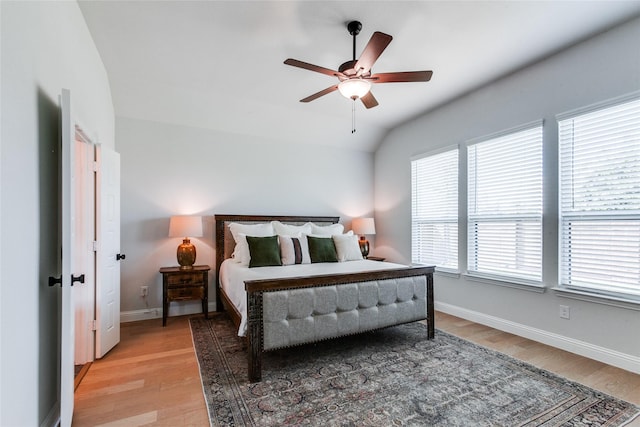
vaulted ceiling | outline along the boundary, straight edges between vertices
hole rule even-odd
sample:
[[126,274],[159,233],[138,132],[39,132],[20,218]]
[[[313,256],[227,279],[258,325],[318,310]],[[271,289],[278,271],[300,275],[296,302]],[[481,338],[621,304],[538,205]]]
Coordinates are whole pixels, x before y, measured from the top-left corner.
[[[618,24],[640,15],[640,1],[249,1],[93,1],[78,1],[108,73],[116,115],[120,116],[217,130],[224,133],[249,135],[284,143],[333,145],[372,152],[389,129],[483,85]],[[359,101],[356,105],[356,133],[351,133],[351,101],[334,92],[307,104],[298,101],[337,82],[333,77],[284,65],[284,59],[292,58],[334,69],[352,57],[352,39],[345,27],[350,20],[360,20],[364,26],[357,40],[357,57],[375,30],[392,35],[394,39],[375,64],[373,72],[416,70],[434,70],[433,79],[427,83],[395,83],[374,85],[372,89],[380,105],[367,111]]]

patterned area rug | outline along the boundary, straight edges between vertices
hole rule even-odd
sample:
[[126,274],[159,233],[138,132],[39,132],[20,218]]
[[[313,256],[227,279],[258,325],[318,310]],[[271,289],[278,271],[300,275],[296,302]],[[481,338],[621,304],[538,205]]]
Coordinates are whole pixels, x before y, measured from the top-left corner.
[[208,320],[198,317],[191,318],[192,334],[212,426],[513,426],[622,426],[639,414],[640,408],[480,346],[439,331],[433,341],[426,340],[426,326],[419,322],[352,337],[266,353],[263,358],[263,382],[252,384],[248,382],[246,352],[227,315],[217,312]]

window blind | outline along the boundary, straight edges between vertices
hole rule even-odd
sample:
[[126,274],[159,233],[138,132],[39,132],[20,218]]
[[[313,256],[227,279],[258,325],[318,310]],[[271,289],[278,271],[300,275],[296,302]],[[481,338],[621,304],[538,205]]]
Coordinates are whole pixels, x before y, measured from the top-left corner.
[[572,116],[559,118],[560,172],[560,226],[561,230],[560,261],[560,285],[598,293],[632,295],[640,298],[640,98]]
[[458,148],[411,161],[412,181],[412,262],[434,265],[440,269],[458,271]]
[[518,279],[537,282],[542,281],[542,125],[540,121],[531,127],[468,145],[468,273],[503,279]]

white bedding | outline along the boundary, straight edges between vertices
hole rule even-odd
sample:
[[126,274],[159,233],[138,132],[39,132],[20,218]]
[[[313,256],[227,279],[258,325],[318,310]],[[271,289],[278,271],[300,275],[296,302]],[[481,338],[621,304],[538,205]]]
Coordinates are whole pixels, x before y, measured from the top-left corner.
[[301,277],[318,275],[351,273],[406,268],[406,265],[368,260],[363,260],[333,263],[302,264],[283,266],[250,268],[239,263],[232,259],[225,259],[220,268],[220,283],[226,294],[241,314],[241,322],[238,332],[238,336],[245,336],[247,327],[246,321],[247,315],[245,286],[243,281],[250,280],[280,278]]

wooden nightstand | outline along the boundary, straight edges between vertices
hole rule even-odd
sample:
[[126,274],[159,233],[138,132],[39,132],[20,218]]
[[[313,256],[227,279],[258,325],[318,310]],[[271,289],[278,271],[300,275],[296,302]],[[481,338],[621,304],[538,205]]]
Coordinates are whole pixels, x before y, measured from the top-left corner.
[[191,270],[181,270],[180,267],[164,267],[159,270],[163,278],[163,326],[166,326],[166,321],[169,309],[169,303],[172,301],[178,301],[200,299],[202,303],[202,310],[206,318],[208,318],[208,273],[211,268],[207,265],[194,266]]

